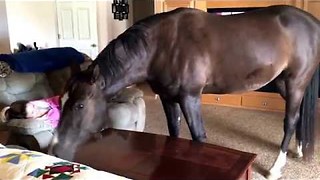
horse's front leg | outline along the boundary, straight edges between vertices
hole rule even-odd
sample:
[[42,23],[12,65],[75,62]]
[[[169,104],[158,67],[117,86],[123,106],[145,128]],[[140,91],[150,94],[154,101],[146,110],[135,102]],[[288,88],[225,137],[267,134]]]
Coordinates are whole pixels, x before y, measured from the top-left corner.
[[195,96],[187,95],[182,97],[181,98],[179,104],[189,127],[189,129],[191,133],[192,139],[196,141],[204,142],[206,138],[206,133],[204,127],[202,118],[201,113],[201,104],[200,95]]
[[281,177],[281,169],[285,166],[287,153],[290,140],[296,128],[298,121],[299,121],[300,109],[301,102],[304,94],[302,90],[294,89],[293,87],[298,87],[291,82],[291,85],[289,82],[289,87],[293,88],[288,88],[287,93],[288,91],[288,95],[286,98],[286,110],[284,122],[284,136],[281,145],[280,153],[279,154],[271,169],[269,171],[268,179],[277,179]]
[[180,116],[180,111],[179,104],[171,100],[160,95],[160,97],[164,110],[167,120],[167,122],[169,133],[171,137],[179,137],[180,123],[181,125]]

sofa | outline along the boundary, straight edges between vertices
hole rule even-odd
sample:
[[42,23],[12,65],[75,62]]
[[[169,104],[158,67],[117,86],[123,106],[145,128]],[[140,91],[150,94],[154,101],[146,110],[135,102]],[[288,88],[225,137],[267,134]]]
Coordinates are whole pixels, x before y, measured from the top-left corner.
[[[31,100],[40,99],[62,94],[66,83],[71,74],[71,67],[69,66],[57,70],[40,73],[21,73],[13,71],[7,74],[0,72],[2,75],[0,78],[0,108],[7,106],[13,102],[19,100]],[[126,88],[112,99],[107,117],[109,121],[109,127],[120,129],[139,131],[143,131],[145,124],[145,105],[142,91],[136,88],[132,87],[130,88]],[[10,132],[9,138],[7,144],[19,145],[29,149],[44,152],[45,153],[53,135],[54,129],[49,125],[43,122],[40,123],[39,120],[12,120],[7,123],[0,125],[0,129],[5,130]],[[85,56],[85,61],[80,66],[82,70],[87,68],[91,61],[89,57]]]

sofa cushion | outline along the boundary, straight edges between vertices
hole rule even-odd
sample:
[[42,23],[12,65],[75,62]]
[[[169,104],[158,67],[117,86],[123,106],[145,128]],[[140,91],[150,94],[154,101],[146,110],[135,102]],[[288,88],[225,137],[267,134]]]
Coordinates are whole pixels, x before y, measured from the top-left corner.
[[145,103],[143,99],[143,92],[140,90],[136,88],[125,88],[113,98],[109,104],[107,116],[110,121],[108,122],[107,126],[110,127],[117,129],[121,129],[137,131],[143,131],[145,126]]
[[11,74],[4,78],[0,78],[0,103],[4,106],[8,105],[15,101],[20,100],[26,100],[41,99],[41,98],[53,96],[53,93],[50,87],[47,79],[44,73],[22,73],[12,72]]
[[8,63],[1,61],[0,62],[0,77],[4,78],[5,77],[9,75],[10,73],[11,75],[12,70],[9,65]]
[[40,132],[45,131],[53,131],[54,129],[51,124],[43,120],[24,119],[13,119],[6,123],[6,125],[12,132],[28,135],[33,135]]
[[114,97],[113,97],[111,101],[114,103],[114,102],[121,103],[133,103],[136,98],[143,98],[143,92],[140,90],[136,88],[126,88],[124,89]]

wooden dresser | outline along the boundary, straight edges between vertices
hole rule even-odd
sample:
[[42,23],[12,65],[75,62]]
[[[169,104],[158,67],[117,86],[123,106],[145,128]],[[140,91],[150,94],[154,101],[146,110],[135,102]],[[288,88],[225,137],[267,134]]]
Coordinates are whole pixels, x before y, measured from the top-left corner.
[[276,93],[254,92],[247,92],[249,93],[226,95],[210,94],[206,94],[202,95],[202,103],[205,104],[210,104],[226,106],[238,107],[243,108],[254,109],[272,111],[279,111],[281,112],[285,110],[285,102],[282,97],[278,94]]
[[282,4],[295,6],[309,12],[319,18],[320,16],[320,0],[154,0],[154,9],[155,13],[158,13],[172,10],[178,7],[187,7],[200,9],[205,11],[209,8],[231,8],[242,7],[240,8],[247,7],[264,7],[272,5],[278,5]]

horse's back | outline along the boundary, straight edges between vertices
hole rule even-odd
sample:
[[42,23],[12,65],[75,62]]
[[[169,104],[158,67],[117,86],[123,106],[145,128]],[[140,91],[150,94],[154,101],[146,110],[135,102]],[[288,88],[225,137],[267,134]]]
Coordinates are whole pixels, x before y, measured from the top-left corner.
[[[286,76],[299,76],[306,72],[312,72],[314,68],[319,62],[320,30],[319,21],[308,13],[294,7],[288,6],[273,6],[237,16],[230,16],[225,18],[225,22],[229,28],[224,28],[219,32],[222,38],[228,42],[223,50],[219,49],[218,53],[222,56],[219,65],[215,64],[216,68],[213,76],[219,77],[213,80],[214,84],[223,84],[219,88],[215,87],[219,91],[230,93],[236,91],[240,91],[255,90],[265,85],[277,77],[282,73]],[[233,34],[227,32],[236,27],[240,31]]]
[[[247,13],[230,16],[221,17],[198,10],[183,8],[164,14],[156,33],[159,38],[155,43],[157,47],[155,51],[156,56],[152,59],[151,68],[154,73],[151,77],[166,86],[177,89],[192,88],[201,88],[207,86],[204,90],[210,93],[228,93],[258,89],[271,81],[283,72],[289,69],[293,72],[297,69],[304,69],[296,67],[299,63],[310,64],[320,63],[316,58],[318,51],[320,37],[319,24],[318,20],[309,14],[296,8],[288,6],[272,6]],[[313,54],[308,53],[311,48]]]

